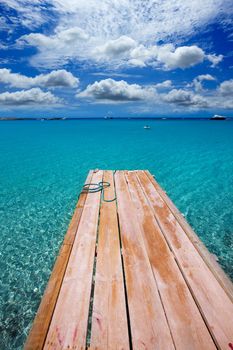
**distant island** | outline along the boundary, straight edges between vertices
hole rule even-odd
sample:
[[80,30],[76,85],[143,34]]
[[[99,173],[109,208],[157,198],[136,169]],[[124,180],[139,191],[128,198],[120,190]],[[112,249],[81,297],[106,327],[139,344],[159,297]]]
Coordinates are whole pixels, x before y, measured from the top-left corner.
[[[29,117],[0,117],[0,121],[17,121],[22,120],[20,121],[24,120],[39,121],[48,121],[61,120],[65,120],[68,118],[64,117],[39,117],[35,118]],[[70,119],[72,119],[71,117]]]
[[214,120],[233,120],[233,117],[227,117],[219,115],[215,114],[217,115],[215,115],[211,117],[166,117],[162,116],[158,117],[105,117],[107,116],[99,117],[33,117],[0,117],[0,121],[42,121],[40,122],[47,121],[60,121],[81,120],[107,120],[105,121],[112,120],[164,120],[162,121],[173,120],[186,120],[184,121],[191,120],[197,120],[201,121]]

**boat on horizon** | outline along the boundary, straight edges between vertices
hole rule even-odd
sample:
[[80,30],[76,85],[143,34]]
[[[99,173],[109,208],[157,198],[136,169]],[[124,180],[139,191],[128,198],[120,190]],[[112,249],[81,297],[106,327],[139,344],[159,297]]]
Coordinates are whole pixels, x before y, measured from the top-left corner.
[[219,115],[215,114],[214,116],[209,119],[212,120],[226,120],[226,117],[224,116]]

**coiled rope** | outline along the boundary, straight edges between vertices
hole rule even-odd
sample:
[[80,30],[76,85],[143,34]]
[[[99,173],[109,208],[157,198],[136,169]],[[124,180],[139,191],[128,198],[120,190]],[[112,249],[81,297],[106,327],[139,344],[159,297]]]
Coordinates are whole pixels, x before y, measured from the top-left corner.
[[83,186],[82,193],[92,193],[101,192],[101,197],[102,201],[107,202],[112,202],[116,200],[116,197],[113,197],[115,198],[109,200],[105,199],[104,194],[104,190],[107,188],[111,186],[110,182],[102,181],[98,183],[88,183]]

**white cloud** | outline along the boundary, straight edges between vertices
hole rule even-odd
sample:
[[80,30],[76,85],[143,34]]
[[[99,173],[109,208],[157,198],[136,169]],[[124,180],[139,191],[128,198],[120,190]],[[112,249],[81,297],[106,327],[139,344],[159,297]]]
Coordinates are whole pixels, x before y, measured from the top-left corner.
[[[131,58],[129,62],[131,65],[139,67],[145,67],[146,65],[150,65],[154,63],[156,61],[158,54],[158,47],[154,45],[155,46],[145,47],[143,44],[139,45],[129,53]],[[172,45],[168,45],[169,47]]]
[[18,12],[18,14],[17,18],[12,17],[11,15],[10,22],[14,22],[18,24],[19,26],[23,26],[31,29],[36,28],[42,24],[46,22],[51,18],[47,11],[46,2],[49,4],[49,1],[37,0],[31,0],[30,3],[26,0],[1,0],[2,7],[3,6],[4,6],[8,9],[13,9]]
[[[4,44],[0,43],[0,50],[6,50],[7,48],[8,47]],[[1,61],[0,64],[2,64]],[[3,60],[2,59],[2,61],[3,61]]]
[[[105,79],[88,85],[84,91],[80,92],[76,95],[77,98],[90,100],[96,103],[111,103],[138,102],[144,102],[143,106],[152,110],[155,108],[163,108],[163,110],[169,110],[169,106],[175,109],[189,110],[220,109],[233,109],[233,100],[225,97],[233,93],[233,80],[231,80],[224,82],[216,89],[212,89],[207,92],[204,89],[197,92],[190,90],[191,87],[195,87],[193,83],[189,85],[189,89],[182,89],[174,88],[167,93],[164,92],[163,89],[169,89],[173,88],[171,80],[167,80],[161,83],[150,85],[146,85],[130,84],[123,80],[118,81],[111,79]],[[196,79],[200,82],[207,80],[211,81],[215,79],[215,78],[208,74],[198,75]]]
[[29,26],[32,25],[39,25],[46,22],[55,14],[57,20],[60,26],[67,28],[73,27],[78,23],[80,27],[91,36],[113,40],[123,35],[127,35],[137,41],[150,42],[150,44],[156,40],[165,40],[168,38],[186,37],[193,34],[198,31],[200,27],[208,25],[213,19],[218,18],[220,22],[223,15],[230,17],[232,12],[232,2],[229,0],[207,0],[203,1],[199,0],[186,1],[180,0],[120,0],[116,1],[102,0],[101,2],[94,0],[33,0],[29,2],[26,0],[1,0],[5,6],[15,9],[19,14],[21,21],[21,25]]
[[23,42],[24,40],[28,43],[39,47],[43,47],[45,46],[50,47],[51,50],[55,49],[58,47],[59,49],[63,49],[67,47],[72,48],[72,46],[71,45],[79,43],[81,41],[87,40],[89,37],[85,32],[84,30],[76,26],[63,30],[57,30],[54,35],[48,36],[45,35],[40,33],[32,33],[28,35],[25,35],[21,37],[20,42]]
[[171,80],[168,80],[164,81],[162,83],[158,83],[155,85],[154,86],[157,90],[162,89],[168,89],[172,88],[172,82]]
[[202,49],[195,45],[189,46],[182,46],[175,48],[174,44],[167,44],[159,46],[155,45],[146,47],[142,44],[140,44],[130,37],[126,36],[122,36],[114,40],[107,40],[103,45],[98,38],[88,36],[82,29],[75,27],[68,30],[57,29],[57,31],[54,35],[48,36],[37,33],[32,33],[21,37],[18,41],[18,46],[28,45],[35,46],[38,50],[38,54],[31,58],[31,64],[38,67],[46,65],[51,68],[63,65],[71,60],[91,62],[93,64],[102,63],[103,66],[112,67],[114,63],[115,69],[124,66],[147,67],[145,66],[160,67],[169,70],[180,68],[183,69],[188,68],[200,63],[209,58]]
[[170,103],[183,107],[205,108],[208,107],[208,103],[206,99],[203,96],[192,93],[194,92],[184,90],[182,89],[172,89],[168,94],[164,96],[164,101]]
[[5,105],[16,106],[37,105],[52,105],[57,104],[62,101],[60,99],[49,92],[44,92],[39,88],[35,88],[28,90],[24,90],[13,92],[5,92],[0,94],[0,104]]
[[169,49],[166,45],[159,50],[158,55],[158,61],[159,61],[165,64],[165,65],[168,69],[183,68],[187,68],[195,65],[199,63],[203,62],[204,58],[205,58],[205,54],[203,50],[195,45],[191,46],[185,46],[176,48],[174,51]]
[[90,53],[89,41],[89,37],[84,30],[76,26],[66,29],[57,28],[55,34],[49,36],[39,33],[31,33],[31,34],[22,36],[21,38],[16,41],[19,47],[26,45],[35,46],[38,50],[38,54],[32,58],[31,63],[35,66],[43,67],[44,66],[52,68],[64,65],[66,63],[71,59],[77,58],[81,59],[87,57],[86,55],[87,49]]
[[220,55],[213,54],[209,54],[208,56],[207,54],[207,59],[212,63],[211,67],[213,68],[215,67],[223,60],[224,56],[220,54]]
[[203,74],[205,75],[200,75],[198,76],[194,79],[192,84],[190,84],[190,86],[194,86],[195,91],[198,92],[199,92],[203,91],[203,87],[202,82],[205,81],[215,81],[216,79],[216,78],[209,74]]
[[199,75],[195,78],[198,80],[201,81],[208,80],[206,81],[211,81],[216,80],[216,78],[209,74],[201,74],[203,75]]
[[233,102],[233,79],[231,79],[226,81],[225,81],[220,84],[219,89],[220,94],[224,96],[229,96],[230,98],[230,95]]
[[[117,68],[127,63],[138,67],[155,66],[159,65],[169,69],[186,68],[202,62],[207,58],[214,66],[222,60],[222,55],[207,54],[199,47],[195,45],[182,47],[181,42],[202,29],[217,18],[221,21],[222,16],[230,15],[232,6],[230,0],[206,0],[204,3],[200,0],[187,1],[179,0],[139,0],[135,1],[129,0],[120,0],[116,1],[102,0],[101,4],[95,0],[65,0],[58,0],[44,1],[44,8],[42,0],[33,0],[30,4],[25,0],[3,0],[11,7],[16,9],[25,20],[27,12],[32,12],[37,5],[37,14],[41,14],[41,21],[44,21],[45,6],[49,3],[49,17],[53,13],[56,19],[56,27],[53,32],[47,34],[33,33],[22,37],[18,42],[37,47],[38,53],[30,60],[31,64],[37,67],[45,66],[52,68],[64,65],[70,61],[87,61],[91,63],[100,63],[104,66],[113,64]],[[161,41],[172,44],[159,46],[155,43]],[[25,4],[25,11],[25,17],[23,13]],[[176,43],[175,47],[172,43]]]
[[131,38],[126,36],[122,36],[115,40],[110,40],[103,45],[96,48],[94,53],[95,53],[98,58],[98,56],[103,57],[111,57],[116,58],[119,56],[124,56],[125,54],[129,54],[129,52],[138,44]]
[[35,86],[48,87],[46,88],[55,87],[78,87],[79,79],[75,77],[69,72],[65,70],[56,70],[51,72],[47,74],[41,74],[34,77],[28,77],[24,75],[17,73],[12,73],[10,69],[2,68],[4,69],[0,69],[0,83],[6,84],[12,87],[27,88]]
[[151,99],[155,92],[152,88],[148,87],[149,88],[144,88],[137,84],[129,84],[123,80],[118,81],[111,79],[105,79],[95,83],[88,85],[86,89],[80,93],[76,95],[79,98],[89,98],[94,99],[98,101],[102,101],[121,102],[138,101],[142,100]]
[[[129,62],[131,65],[140,67],[151,66],[157,67],[161,64],[165,69],[170,70],[179,68],[183,69],[188,68],[203,62],[205,60],[213,61],[211,57],[215,55],[207,55],[202,49],[195,45],[189,46],[182,46],[175,48],[174,44],[166,44],[159,46],[153,45],[155,46],[146,47],[143,45],[138,46],[130,52],[131,59]],[[216,58],[220,56],[215,56],[215,65],[222,60]]]
[[137,74],[131,73],[131,74],[119,72],[114,72],[110,71],[112,72],[104,71],[106,72],[102,71],[104,72],[97,72],[91,73],[91,75],[96,76],[113,77],[130,78],[143,78],[143,75],[139,74]]
[[1,31],[5,31],[8,30],[9,26],[8,27],[7,19],[5,17],[1,16],[0,17],[0,25]]
[[[171,90],[168,94],[160,94],[160,98],[166,103],[168,103],[182,109],[186,108],[189,110],[196,109],[211,109],[215,111],[221,109],[233,109],[233,99],[228,97],[233,96],[233,78],[232,80],[226,81],[220,84],[220,86],[216,89],[212,89],[207,92],[203,89],[199,89],[196,93],[190,90],[180,89],[175,89]],[[207,74],[197,77],[199,82],[207,80],[211,81],[216,79],[210,75]],[[193,83],[189,87],[195,87]]]

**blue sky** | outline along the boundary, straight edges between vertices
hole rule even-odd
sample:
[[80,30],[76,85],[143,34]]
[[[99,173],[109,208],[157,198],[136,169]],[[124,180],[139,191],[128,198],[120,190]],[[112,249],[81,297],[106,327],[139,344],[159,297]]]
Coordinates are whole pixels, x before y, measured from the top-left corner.
[[217,113],[233,117],[233,28],[232,24],[233,2],[226,0],[105,0],[100,1],[94,0],[33,0],[29,2],[25,0],[2,0],[0,6],[0,116],[26,116],[102,117],[106,116],[121,117],[192,116],[209,116]]

